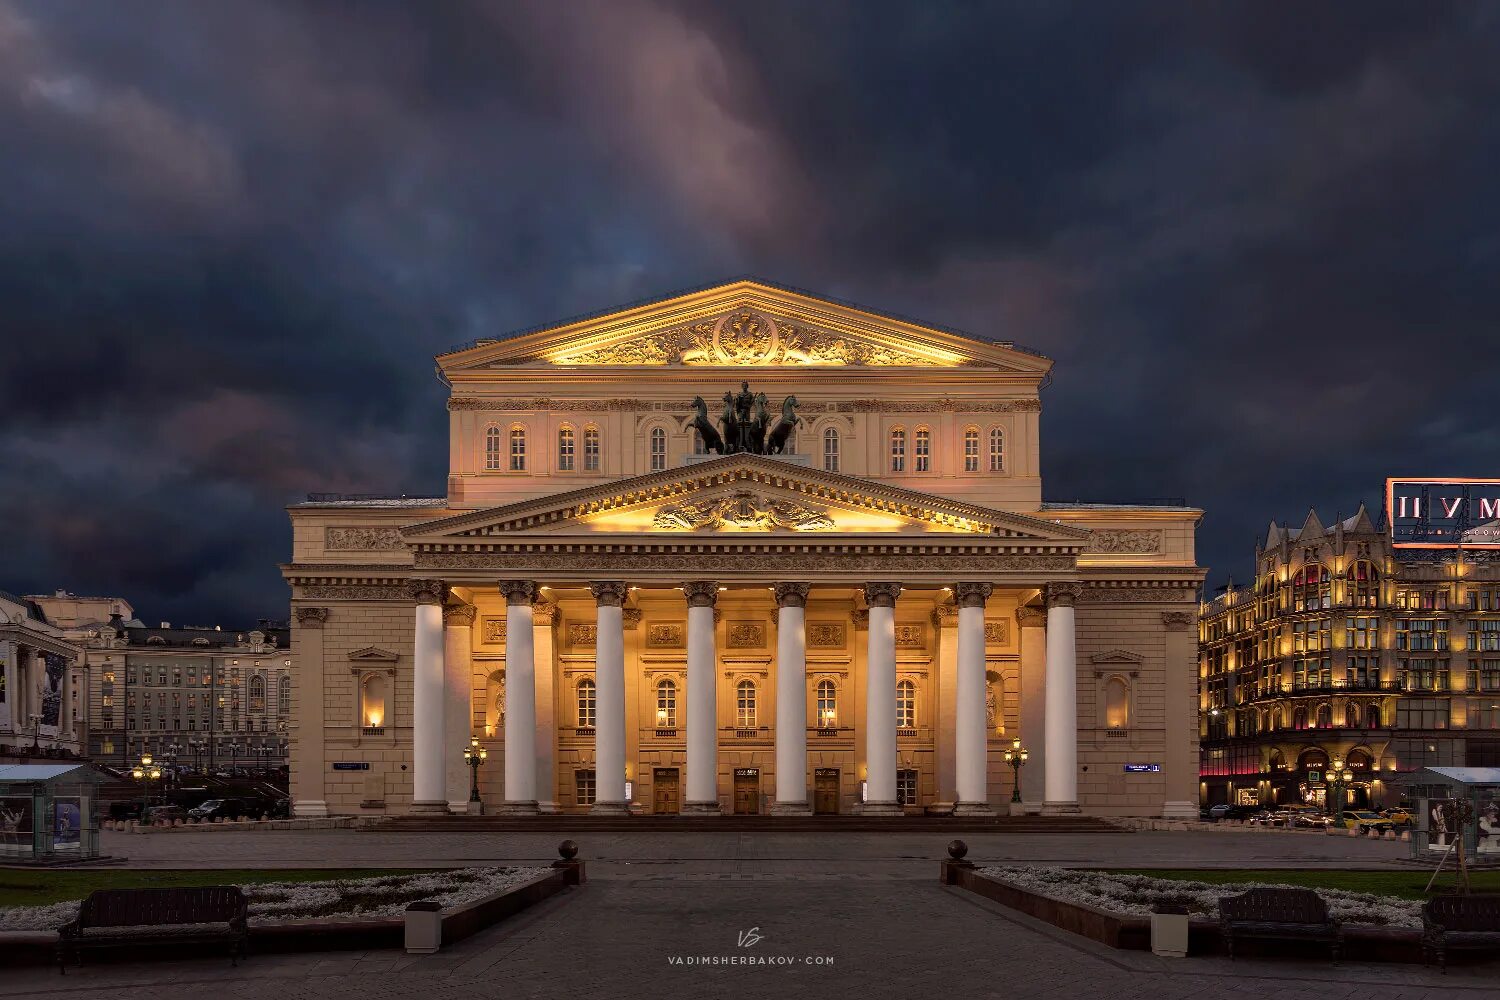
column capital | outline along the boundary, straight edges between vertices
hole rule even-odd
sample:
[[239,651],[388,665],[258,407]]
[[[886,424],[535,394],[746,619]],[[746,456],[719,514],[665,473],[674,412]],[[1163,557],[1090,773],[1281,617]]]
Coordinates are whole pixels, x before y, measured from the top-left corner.
[[622,606],[627,595],[628,591],[627,585],[620,581],[602,581],[590,583],[590,592],[600,606]]
[[624,608],[622,611],[622,624],[624,628],[631,629],[638,627],[642,620],[642,614],[641,610],[633,608]]
[[851,618],[855,631],[862,632],[867,632],[869,627],[869,613],[867,609],[854,609],[851,614]]
[[551,626],[557,623],[558,605],[554,602],[542,599],[532,601],[533,622],[534,626]]
[[412,579],[407,582],[408,592],[417,604],[432,604],[441,605],[446,595],[448,588],[444,582],[439,580]]
[[774,585],[774,592],[778,608],[785,607],[805,608],[810,589],[810,584],[798,582],[781,582]]
[[328,608],[324,607],[300,607],[293,610],[299,628],[322,628],[327,620]]
[[1022,606],[1017,609],[1016,616],[1019,627],[1023,628],[1044,627],[1046,618],[1044,609],[1031,606]]
[[940,628],[956,626],[958,617],[958,605],[950,602],[936,605],[931,616],[934,625]]
[[538,588],[534,581],[524,580],[500,580],[497,585],[500,592],[506,599],[508,605],[529,605],[533,603],[536,597]]
[[1073,607],[1082,593],[1082,583],[1067,581],[1046,584],[1044,593],[1047,607]]
[[473,625],[478,609],[473,605],[458,602],[445,605],[443,610],[444,624],[448,627],[469,627]]
[[1169,631],[1181,631],[1191,629],[1198,617],[1193,611],[1165,611],[1160,614],[1163,624]]
[[893,607],[902,590],[900,583],[888,582],[875,582],[865,584],[864,589],[865,601],[869,607]]
[[990,583],[976,582],[959,582],[954,587],[955,601],[959,607],[983,607],[993,592],[993,587]]
[[719,584],[715,581],[703,581],[689,581],[683,585],[683,591],[689,607],[713,607],[716,603]]

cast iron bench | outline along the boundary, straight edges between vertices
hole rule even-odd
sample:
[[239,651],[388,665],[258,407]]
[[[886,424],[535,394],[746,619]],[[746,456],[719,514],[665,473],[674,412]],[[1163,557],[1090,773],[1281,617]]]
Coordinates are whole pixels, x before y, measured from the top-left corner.
[[1228,954],[1233,960],[1236,940],[1250,938],[1325,942],[1330,946],[1333,963],[1338,963],[1342,937],[1340,925],[1330,914],[1324,900],[1314,890],[1295,888],[1256,888],[1237,896],[1221,898],[1219,902],[1220,928]]
[[193,946],[216,943],[228,945],[232,964],[247,954],[247,901],[241,890],[233,885],[198,887],[95,890],[81,904],[77,918],[59,929],[57,952],[60,973],[65,973],[66,960],[71,957],[81,964],[83,950],[137,947],[146,944]]
[[1500,950],[1500,893],[1465,895],[1447,895],[1434,898],[1425,903],[1422,910],[1423,922],[1422,940],[1424,964],[1428,963],[1430,954],[1435,952],[1441,969],[1446,973],[1446,953],[1448,948]]

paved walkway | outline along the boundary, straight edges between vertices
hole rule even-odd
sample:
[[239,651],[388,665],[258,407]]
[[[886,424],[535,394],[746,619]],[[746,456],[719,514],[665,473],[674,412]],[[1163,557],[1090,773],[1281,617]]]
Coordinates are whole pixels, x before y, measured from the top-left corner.
[[[798,877],[717,881],[710,892],[699,880],[596,879],[433,957],[384,952],[257,957],[233,970],[222,959],[89,967],[61,978],[54,970],[7,970],[0,978],[0,996],[136,1000],[214,997],[271,998],[472,998],[559,997],[610,1000],[691,998],[881,997],[1044,998],[1184,998],[1202,996],[1284,1000],[1380,997],[1384,1000],[1498,997],[1496,965],[1454,970],[1446,977],[1412,966],[1346,966],[1336,969],[1325,963],[1209,959],[1167,960],[1098,946],[936,881],[889,878],[814,880]],[[702,958],[742,964],[696,965]]]

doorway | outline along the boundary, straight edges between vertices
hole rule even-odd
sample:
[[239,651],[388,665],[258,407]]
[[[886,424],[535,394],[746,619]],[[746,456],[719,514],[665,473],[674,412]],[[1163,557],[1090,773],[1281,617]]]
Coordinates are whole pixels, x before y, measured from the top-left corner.
[[675,815],[681,813],[679,768],[654,768],[653,773],[653,815]]
[[760,774],[758,768],[738,768],[734,770],[733,801],[733,813],[737,815],[754,815],[759,813],[760,795]]
[[840,771],[835,768],[817,768],[814,775],[814,814],[831,814],[839,813]]

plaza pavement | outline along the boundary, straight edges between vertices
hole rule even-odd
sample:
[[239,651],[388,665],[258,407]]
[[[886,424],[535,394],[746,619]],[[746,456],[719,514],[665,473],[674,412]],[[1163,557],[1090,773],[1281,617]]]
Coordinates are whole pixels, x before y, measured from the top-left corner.
[[[0,972],[0,997],[144,1000],[204,996],[298,1000],[305,998],[616,998],[792,997],[1091,998],[1171,1000],[1197,996],[1324,1000],[1500,997],[1497,964],[1453,969],[1446,978],[1416,965],[1331,965],[1319,960],[1166,959],[1108,949],[936,881],[943,839],[912,835],[620,835],[582,842],[590,880],[433,957],[389,951],[255,957],[234,970],[222,959],[87,966],[62,978],[51,968]],[[139,863],[159,866],[443,864],[546,861],[558,835],[407,835],[281,832],[122,836],[104,846]],[[1253,834],[1145,833],[1034,838],[969,837],[977,862],[1020,860],[1092,865],[1395,866],[1405,845],[1327,837]],[[786,957],[791,964],[688,965],[701,956],[759,960]]]

